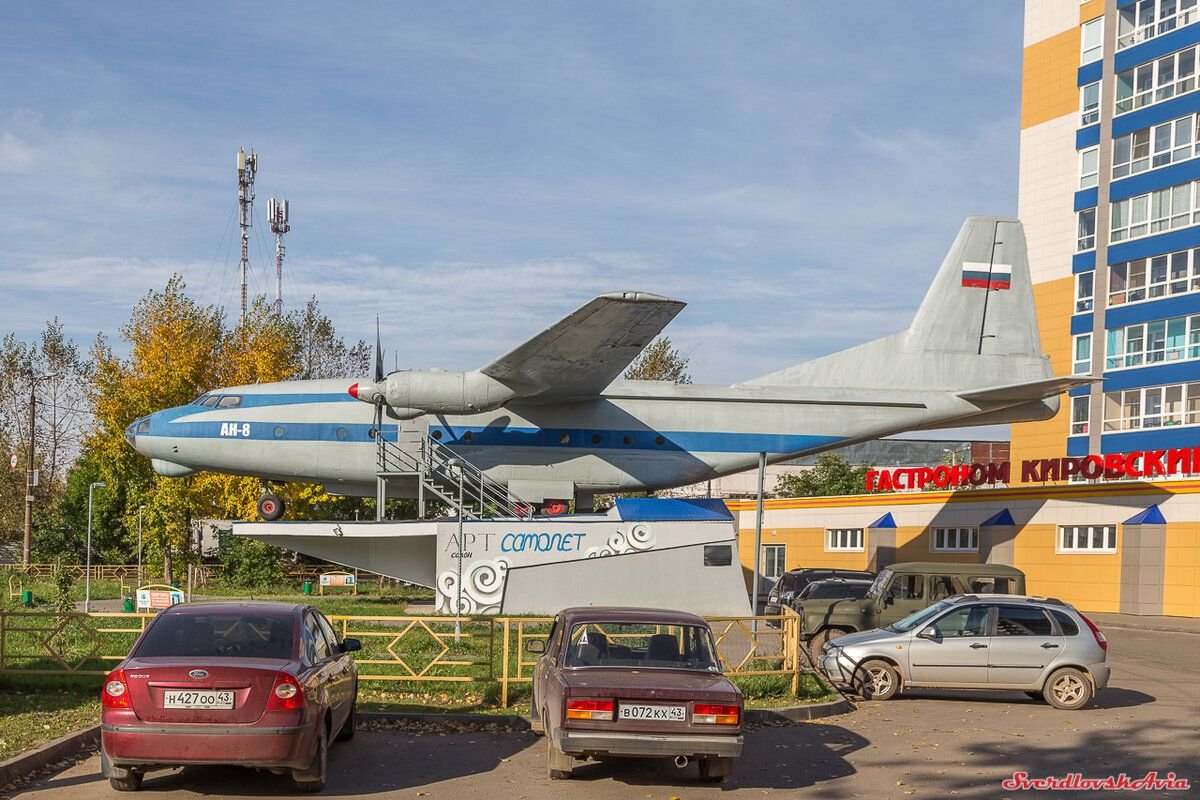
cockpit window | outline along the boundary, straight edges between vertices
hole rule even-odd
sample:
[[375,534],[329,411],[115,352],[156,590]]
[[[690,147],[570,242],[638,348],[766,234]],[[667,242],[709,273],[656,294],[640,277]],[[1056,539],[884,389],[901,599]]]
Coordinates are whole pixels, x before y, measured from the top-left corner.
[[201,395],[192,401],[192,404],[199,405],[203,405],[203,403],[209,395]]
[[211,408],[215,407],[217,403],[220,398],[215,395],[211,395],[206,397],[201,405],[206,407]]
[[242,396],[222,396],[216,407],[221,409],[230,408],[234,408],[240,406],[242,402]]
[[139,421],[136,429],[137,433],[147,433],[150,428],[150,421],[148,417]]

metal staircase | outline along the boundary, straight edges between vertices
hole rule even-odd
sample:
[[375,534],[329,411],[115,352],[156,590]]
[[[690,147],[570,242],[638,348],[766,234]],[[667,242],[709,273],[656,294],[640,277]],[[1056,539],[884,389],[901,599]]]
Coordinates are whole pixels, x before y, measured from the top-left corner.
[[534,506],[512,496],[506,487],[487,477],[481,470],[447,446],[435,440],[425,432],[399,431],[394,442],[382,434],[377,436],[377,520],[382,520],[387,494],[388,479],[416,479],[418,492],[418,516],[425,519],[427,500],[432,497],[448,504],[466,519],[503,518],[532,519]]

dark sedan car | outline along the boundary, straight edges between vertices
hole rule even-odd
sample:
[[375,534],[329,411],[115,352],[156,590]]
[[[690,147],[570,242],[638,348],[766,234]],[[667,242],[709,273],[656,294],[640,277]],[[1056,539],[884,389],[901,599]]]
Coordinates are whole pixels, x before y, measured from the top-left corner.
[[103,773],[118,791],[138,791],[147,770],[197,764],[242,765],[290,774],[297,790],[319,792],[325,785],[328,742],[348,739],[354,735],[357,669],[349,653],[361,648],[354,638],[339,642],[329,622],[315,609],[301,605],[245,602],[180,604],[163,611],[150,623],[129,654],[106,678],[102,693],[101,757]]
[[704,619],[684,612],[627,608],[588,607],[567,609],[557,615],[547,641],[529,641],[528,650],[541,653],[533,675],[532,708],[536,726],[543,730],[548,740],[549,777],[569,778],[575,761],[593,756],[672,757],[679,768],[696,759],[701,780],[719,782],[732,773],[732,762],[742,751],[743,698],[740,690],[722,675],[711,631]]
[[840,578],[873,581],[875,573],[868,571],[827,568],[803,568],[788,571],[779,578],[769,592],[764,614],[770,617],[779,614],[784,606],[791,606],[797,594],[811,582],[833,578]]

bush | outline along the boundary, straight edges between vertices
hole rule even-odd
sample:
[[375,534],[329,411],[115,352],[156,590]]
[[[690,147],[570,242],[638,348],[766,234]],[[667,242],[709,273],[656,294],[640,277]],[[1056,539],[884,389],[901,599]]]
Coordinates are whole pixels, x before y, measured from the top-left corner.
[[283,565],[284,555],[282,550],[255,540],[223,533],[219,539],[218,559],[224,565],[223,580],[231,586],[246,589],[263,589],[278,585],[286,581],[286,572]]

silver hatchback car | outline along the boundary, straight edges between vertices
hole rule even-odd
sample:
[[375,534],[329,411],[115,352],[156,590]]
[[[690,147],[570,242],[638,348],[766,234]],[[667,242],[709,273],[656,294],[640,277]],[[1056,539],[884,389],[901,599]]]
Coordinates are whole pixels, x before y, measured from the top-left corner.
[[866,699],[884,700],[909,687],[1016,690],[1065,710],[1084,708],[1108,682],[1107,642],[1103,633],[1085,616],[1061,600],[1015,595],[965,595],[950,597],[884,628],[851,634],[831,640],[822,650],[819,667],[836,684],[851,687]]

